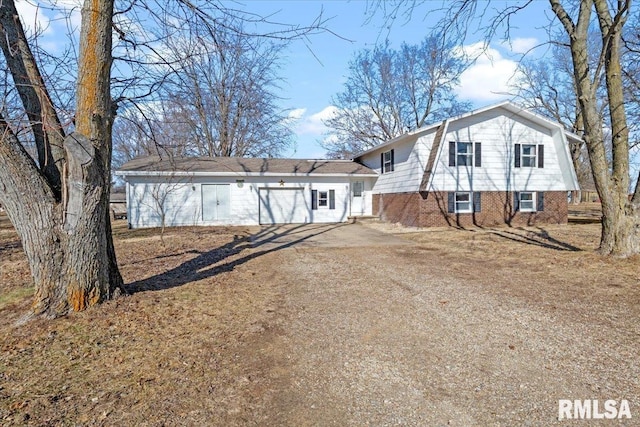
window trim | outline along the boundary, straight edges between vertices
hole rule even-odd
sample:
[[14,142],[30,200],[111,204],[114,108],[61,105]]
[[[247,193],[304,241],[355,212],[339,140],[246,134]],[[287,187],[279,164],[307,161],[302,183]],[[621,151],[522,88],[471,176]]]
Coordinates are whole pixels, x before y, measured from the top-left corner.
[[[521,160],[520,165],[524,168],[536,168],[538,165],[538,150],[536,144],[521,144]],[[532,147],[534,154],[525,154],[525,147]],[[529,164],[525,164],[525,160],[526,158]]]
[[[534,191],[524,191],[522,192],[518,192],[518,211],[521,212],[537,212],[537,193]],[[528,194],[532,195],[530,200],[526,200],[527,203],[531,202],[531,208],[528,208],[524,209],[523,206],[522,194]]]
[[[472,192],[454,192],[454,213],[458,214],[469,213],[474,213],[473,206],[473,197]],[[469,198],[466,202],[462,201],[458,201],[458,196],[462,196],[465,195]],[[458,204],[463,203],[469,204],[467,209],[459,209]]]
[[325,209],[329,207],[329,191],[327,190],[323,191],[319,190],[317,194],[318,194],[317,205],[319,209],[321,209],[319,208]]
[[[335,189],[331,189],[323,190],[311,189],[311,209],[314,210],[326,210],[324,209],[334,210],[336,202],[336,194]],[[321,205],[321,201],[323,201],[327,204]]]
[[[464,166],[473,167],[474,159],[474,148],[472,142],[468,142],[456,141],[456,166]],[[463,145],[469,149],[462,153],[459,148]],[[460,162],[461,158],[466,159],[463,165],[461,161]]]
[[[364,181],[354,181],[352,184],[352,189],[353,197],[363,197],[364,189]],[[357,188],[360,191],[356,191]]]
[[[465,141],[449,141],[449,166],[452,167],[460,167],[459,166],[472,168],[481,167],[482,163],[481,154],[481,142]],[[464,144],[468,149],[464,154],[459,151],[462,144]],[[461,158],[465,158],[464,165],[460,160]]]
[[[526,144],[516,143],[514,147],[514,168],[544,168],[544,144],[540,144],[530,143]],[[524,156],[524,146],[533,146],[535,150],[535,156],[528,155]],[[531,159],[531,160],[527,166],[524,165],[524,158]]]
[[381,165],[382,173],[389,173],[394,171],[394,151],[393,149],[391,150],[385,151],[381,153]]

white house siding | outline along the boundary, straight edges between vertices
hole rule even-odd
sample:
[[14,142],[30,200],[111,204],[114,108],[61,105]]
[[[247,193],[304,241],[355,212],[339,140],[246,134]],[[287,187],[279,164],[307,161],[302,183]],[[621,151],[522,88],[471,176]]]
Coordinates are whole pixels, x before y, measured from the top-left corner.
[[[380,173],[374,187],[374,193],[394,193],[415,192],[419,189],[437,128],[432,128],[425,132],[409,136],[402,141],[373,151],[358,158],[358,162]],[[382,173],[381,160],[381,153],[394,148],[394,172]]]
[[[324,223],[346,221],[351,214],[351,181],[365,181],[365,191],[364,196],[368,202],[369,211],[365,214],[371,214],[371,197],[372,177],[325,177],[316,175],[312,177],[276,176],[272,177],[258,176],[229,176],[156,177],[127,176],[127,200],[129,222],[132,228],[161,226],[161,210],[156,201],[159,194],[167,194],[164,210],[166,226],[202,225],[258,225],[260,221],[260,189],[301,189],[302,201],[307,212],[302,222]],[[202,212],[202,185],[228,185],[229,191],[229,217],[215,220],[204,220]],[[335,190],[335,209],[320,207],[316,210],[311,209],[311,190],[326,191]],[[291,220],[298,222],[301,217],[297,215]]]
[[[565,191],[572,186],[571,166],[566,164],[566,157],[560,150],[566,150],[560,128],[554,131],[502,109],[498,108],[451,122],[440,147],[441,152],[437,160],[437,166],[432,176],[430,191]],[[480,142],[482,149],[482,167],[468,166],[449,166],[449,141],[460,142]],[[544,167],[514,167],[515,144],[544,144]]]

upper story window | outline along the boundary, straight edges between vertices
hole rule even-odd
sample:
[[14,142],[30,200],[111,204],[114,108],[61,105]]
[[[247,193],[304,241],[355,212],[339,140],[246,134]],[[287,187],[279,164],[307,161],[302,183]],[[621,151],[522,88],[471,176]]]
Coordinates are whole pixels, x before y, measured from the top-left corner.
[[382,173],[386,173],[394,171],[394,149],[381,153],[381,171]]
[[453,142],[449,142],[449,166],[470,166],[481,167],[481,143],[477,142],[476,143],[468,142]]
[[537,163],[536,162],[536,145],[530,144],[522,144],[522,162],[521,167],[536,167]]
[[515,153],[515,162],[514,166],[517,168],[524,167],[536,168],[534,167],[543,168],[544,166],[544,145],[540,144],[515,144],[514,155]]
[[472,143],[464,142],[458,142],[456,149],[457,156],[456,163],[459,166],[473,166],[473,148]]

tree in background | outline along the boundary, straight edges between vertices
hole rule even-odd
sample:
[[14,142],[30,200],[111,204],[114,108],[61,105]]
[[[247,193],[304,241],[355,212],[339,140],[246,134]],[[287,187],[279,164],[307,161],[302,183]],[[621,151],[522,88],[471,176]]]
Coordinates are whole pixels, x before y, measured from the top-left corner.
[[336,109],[334,115],[324,122],[330,129],[324,144],[330,158],[350,158],[355,154],[412,130],[470,109],[469,105],[457,101],[454,89],[461,74],[469,64],[457,48],[440,35],[426,38],[420,45],[402,44],[399,50],[394,50],[386,43],[371,50],[363,50],[357,53],[349,66],[349,73],[344,91],[334,96],[332,102]]
[[122,118],[121,130],[136,129],[135,138],[129,138],[127,133],[119,136],[116,147],[118,160],[129,160],[133,154],[184,155],[213,157],[222,156],[234,156],[275,157],[282,154],[292,143],[292,133],[286,111],[277,106],[278,70],[281,52],[286,40],[277,41],[246,32],[240,19],[224,16],[215,28],[192,28],[187,35],[182,32],[167,35],[162,41],[165,62],[172,66],[160,69],[155,79],[158,83],[153,100],[146,98],[137,108],[126,112]]
[[190,140],[191,150],[194,154],[211,157],[232,156],[274,157],[281,154],[291,144],[292,132],[288,127],[287,112],[277,106],[278,77],[276,73],[283,44],[246,34],[238,21],[227,20],[224,25],[237,29],[232,32],[200,36],[188,41],[170,41],[168,47],[178,59],[181,52],[191,52],[188,57],[179,59],[176,72],[163,84],[164,100],[174,119],[186,127],[188,133],[183,137]]

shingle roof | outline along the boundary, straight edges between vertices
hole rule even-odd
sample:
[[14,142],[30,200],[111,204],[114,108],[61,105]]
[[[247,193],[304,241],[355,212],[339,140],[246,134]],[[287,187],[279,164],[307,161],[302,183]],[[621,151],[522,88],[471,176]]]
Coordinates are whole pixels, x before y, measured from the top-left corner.
[[133,159],[121,166],[118,170],[118,175],[142,174],[146,172],[175,172],[198,173],[233,174],[289,174],[306,175],[310,174],[341,175],[377,175],[376,172],[356,162],[343,160],[318,160],[296,159],[258,158],[223,157],[182,157],[169,159],[156,156]]

